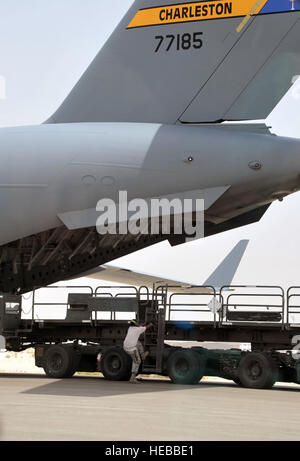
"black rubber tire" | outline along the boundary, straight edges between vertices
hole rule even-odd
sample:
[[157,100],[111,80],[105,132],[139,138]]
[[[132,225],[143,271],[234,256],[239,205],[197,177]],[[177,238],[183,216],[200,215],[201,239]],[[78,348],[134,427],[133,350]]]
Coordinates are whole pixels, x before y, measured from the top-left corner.
[[122,348],[118,347],[112,347],[107,349],[101,357],[100,364],[101,371],[107,380],[116,381],[128,381],[131,375],[132,359]]
[[46,350],[43,361],[43,367],[45,372],[48,377],[53,378],[59,379],[64,378],[71,378],[77,370],[77,368],[80,358],[78,354],[74,351],[72,347],[68,346],[59,345],[51,346]]
[[263,389],[271,388],[278,379],[278,369],[275,362],[271,357],[264,353],[260,352],[250,352],[244,356],[241,360],[239,364],[238,371],[238,378],[243,386],[248,388]]
[[186,349],[182,349],[174,352],[169,356],[167,364],[167,371],[168,375],[173,383],[178,384],[197,384],[204,375],[205,367],[205,359],[201,355],[196,352],[192,350]]

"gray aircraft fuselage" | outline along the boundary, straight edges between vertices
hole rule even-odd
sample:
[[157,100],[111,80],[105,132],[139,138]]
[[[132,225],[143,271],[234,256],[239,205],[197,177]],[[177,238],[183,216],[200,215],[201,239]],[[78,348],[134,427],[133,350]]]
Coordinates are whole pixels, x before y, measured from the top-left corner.
[[[45,125],[32,127],[0,129],[0,152],[2,163],[0,175],[1,198],[0,209],[2,217],[0,239],[1,245],[55,228],[63,224],[59,217],[70,212],[94,209],[99,199],[110,198],[117,202],[119,190],[128,191],[128,199],[154,197],[193,190],[208,190],[212,188],[227,186],[228,190],[212,206],[214,211],[206,210],[206,220],[218,223],[300,189],[300,142],[293,139],[205,126],[171,126],[150,124],[103,123]],[[260,163],[261,169],[250,168],[255,161]],[[187,157],[193,157],[189,163]]]

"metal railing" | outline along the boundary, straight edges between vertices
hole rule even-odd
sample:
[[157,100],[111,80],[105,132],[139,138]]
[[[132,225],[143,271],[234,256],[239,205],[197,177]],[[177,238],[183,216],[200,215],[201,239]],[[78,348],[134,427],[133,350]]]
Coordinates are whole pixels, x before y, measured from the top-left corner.
[[[210,309],[209,304],[212,299],[217,299],[217,294],[215,289],[211,286],[191,286],[190,289],[197,290],[189,293],[188,291],[180,293],[173,293],[169,296],[168,307],[168,320],[171,320],[172,313],[192,313],[197,314],[198,320],[208,321],[212,321],[215,327],[217,325],[218,313]],[[206,319],[199,319],[203,313],[205,315]],[[208,290],[208,292],[204,292],[200,290]],[[195,320],[191,318],[190,320]]]
[[[91,286],[60,285],[62,286],[55,286],[39,287],[34,290],[33,289],[31,307],[31,325],[35,322],[37,314],[36,313],[37,308],[42,307],[58,307],[65,308],[67,312],[70,308],[68,300],[68,295],[70,292],[79,293],[85,292],[94,298],[107,297],[112,298],[131,297],[142,303],[148,303],[150,296],[148,288],[144,287],[137,288],[134,286],[115,286],[117,285],[109,286],[98,286],[95,290],[95,292]],[[54,302],[43,302],[36,299],[43,294],[45,298],[45,293],[47,289],[56,291],[63,290],[67,290],[67,293],[63,293],[66,299],[62,301],[61,299]],[[96,321],[97,323],[100,310],[95,310],[90,313],[90,322]],[[116,320],[116,311],[110,311],[110,320]],[[38,317],[38,320],[42,321],[43,319]]]
[[[105,285],[103,286],[99,286],[95,289],[94,296],[95,297],[99,297],[105,295],[109,295],[114,298],[121,297],[132,297],[136,298],[139,302],[140,296],[140,289],[143,287],[138,288],[134,286],[115,285],[109,286]],[[105,293],[107,292],[101,292],[102,288],[104,290],[127,290],[127,291],[121,292],[114,294],[111,292]],[[116,311],[111,311],[110,314],[110,320],[116,320]],[[95,321],[98,322],[98,315],[100,311],[95,311]]]
[[[226,323],[246,323],[254,321],[260,323],[270,323],[284,327],[285,323],[285,293],[281,286],[257,285],[228,285],[222,287],[220,291],[219,297],[222,308],[220,314],[220,326]],[[241,290],[238,292],[231,293],[236,290]]]
[[286,321],[288,329],[292,325],[296,326],[296,325],[300,326],[300,286],[291,286],[287,291],[286,299],[287,305],[287,317]]
[[[37,291],[42,290],[57,290],[61,289],[68,290],[86,290],[91,294],[93,295],[93,288],[90,286],[72,286],[67,285],[63,286],[54,286],[40,287],[33,290],[32,298],[31,319],[31,327],[33,326],[35,319],[35,315],[36,307],[45,307],[56,306],[65,307],[67,311],[69,306],[68,301],[62,302],[38,302],[36,301]],[[68,291],[67,295],[67,297],[69,293]]]
[[[300,327],[300,286],[292,286],[285,291],[281,286],[261,285],[225,285],[217,292],[213,286],[190,286],[154,284],[152,291],[144,286],[137,288],[133,286],[98,286],[95,290],[90,286],[72,285],[40,287],[34,290],[32,295],[31,322],[31,328],[36,319],[36,309],[42,307],[48,308],[52,306],[65,308],[68,313],[69,308],[68,299],[58,300],[57,302],[40,300],[45,290],[66,290],[65,297],[71,292],[86,293],[94,298],[103,297],[118,298],[122,297],[133,298],[141,305],[150,303],[158,309],[164,308],[166,313],[166,321],[177,321],[181,313],[183,318],[178,321],[210,322],[215,327],[222,327],[229,324],[266,323],[284,328]],[[219,301],[220,310],[213,310],[209,304],[211,300]],[[98,322],[98,314],[91,313],[91,322]],[[116,320],[116,311],[110,311],[110,320]],[[196,321],[188,317],[189,315],[198,317]],[[53,299],[53,295],[49,295]],[[96,308],[93,312],[97,312]]]

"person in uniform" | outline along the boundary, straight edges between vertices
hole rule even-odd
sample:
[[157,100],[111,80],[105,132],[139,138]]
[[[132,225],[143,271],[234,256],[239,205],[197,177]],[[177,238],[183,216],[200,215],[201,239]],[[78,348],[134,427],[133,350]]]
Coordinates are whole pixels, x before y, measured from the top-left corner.
[[136,378],[141,362],[145,360],[149,352],[145,352],[142,344],[139,340],[140,337],[147,329],[152,327],[151,323],[144,325],[140,325],[134,320],[132,320],[125,339],[123,344],[123,348],[126,353],[132,358],[132,366],[130,382],[133,383],[141,383]]

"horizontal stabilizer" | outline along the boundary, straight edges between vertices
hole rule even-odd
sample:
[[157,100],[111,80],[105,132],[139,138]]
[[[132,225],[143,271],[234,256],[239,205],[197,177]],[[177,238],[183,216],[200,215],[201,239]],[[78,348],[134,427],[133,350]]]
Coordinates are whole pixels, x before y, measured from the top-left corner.
[[[235,122],[231,123],[225,122],[227,123],[221,123],[217,125],[217,130],[232,131],[245,132],[257,134],[270,135],[275,135],[269,130],[272,128],[263,123],[245,123],[247,122],[241,123]],[[205,126],[206,128],[210,128],[216,129],[216,124],[206,124],[204,125],[197,125],[199,126]]]

